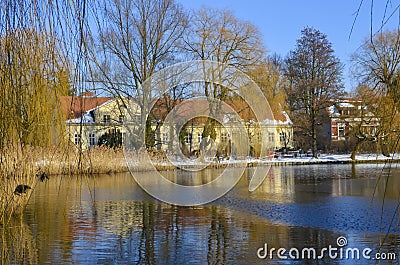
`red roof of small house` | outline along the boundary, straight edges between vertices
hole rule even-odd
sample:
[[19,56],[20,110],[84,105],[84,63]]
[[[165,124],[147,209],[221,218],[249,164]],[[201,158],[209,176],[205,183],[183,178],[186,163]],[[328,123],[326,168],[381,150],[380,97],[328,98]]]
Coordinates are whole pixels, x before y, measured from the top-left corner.
[[107,102],[108,101],[114,99],[111,97],[96,97],[76,96],[62,96],[60,100],[61,102],[61,107],[62,109],[66,115],[67,119],[73,119],[78,118],[82,116],[82,114],[86,113],[91,110]]

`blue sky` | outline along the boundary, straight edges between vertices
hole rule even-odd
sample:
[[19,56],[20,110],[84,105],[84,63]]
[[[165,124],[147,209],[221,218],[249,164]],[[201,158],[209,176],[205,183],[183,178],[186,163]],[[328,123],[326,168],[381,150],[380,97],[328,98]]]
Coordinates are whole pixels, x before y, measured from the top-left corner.
[[[397,29],[399,21],[399,11],[395,8],[400,4],[396,1],[389,1],[386,13],[386,19],[384,16],[385,12],[386,0],[298,0],[276,0],[272,1],[240,0],[176,0],[187,9],[198,9],[203,5],[218,8],[229,8],[239,19],[248,21],[258,27],[263,36],[264,43],[270,54],[275,53],[286,56],[289,51],[294,49],[302,29],[307,26],[311,26],[319,30],[327,35],[328,39],[332,44],[336,55],[345,65],[344,76],[345,90],[350,91],[356,84],[352,79],[349,72],[350,62],[350,56],[361,44],[363,40],[369,36],[371,25],[371,3],[373,2],[372,12],[373,14],[373,32],[378,31],[382,24],[382,20],[386,20],[392,12],[394,13],[384,27],[384,29]],[[362,3],[351,37],[350,33],[357,9],[359,8],[361,1]]]

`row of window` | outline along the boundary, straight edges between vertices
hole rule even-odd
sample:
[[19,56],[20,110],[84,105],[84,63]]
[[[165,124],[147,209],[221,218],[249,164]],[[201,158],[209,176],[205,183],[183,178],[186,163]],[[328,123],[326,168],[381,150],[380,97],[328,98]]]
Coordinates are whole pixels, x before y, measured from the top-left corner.
[[[346,137],[346,124],[344,123],[338,123],[337,125],[338,137]],[[375,135],[376,133],[377,128],[374,126],[363,126],[361,129],[364,134]]]
[[[193,136],[192,133],[188,132],[185,134],[184,139],[185,144],[191,144]],[[226,143],[228,140],[228,134],[226,133],[221,133],[220,140],[222,143]],[[281,132],[279,135],[280,142],[284,143],[287,139],[287,136],[285,132]],[[268,138],[269,142],[275,142],[275,135],[272,131],[268,133]],[[169,138],[168,137],[168,133],[163,133],[162,136],[162,141],[163,143],[167,143]],[[198,132],[197,137],[197,143],[200,143],[202,139],[202,134]],[[261,132],[258,132],[258,141],[261,142],[262,137]],[[251,142],[252,140],[252,136],[250,140]]]
[[[106,124],[111,122],[111,116],[109,114],[105,114],[104,116],[103,114],[103,123],[107,123]],[[119,115],[119,123],[123,123],[125,120],[125,115]]]
[[[90,146],[95,146],[97,144],[96,141],[96,137],[95,133],[89,133],[88,136],[88,141]],[[81,141],[81,135],[77,133],[75,133],[74,137],[74,141],[75,145],[79,145],[79,144]]]
[[[106,123],[107,124],[111,122],[111,116],[108,114],[104,114],[103,117],[103,123]],[[118,120],[119,123],[121,123],[125,122],[126,118],[125,115],[119,115]],[[136,122],[140,122],[140,116],[136,115],[135,115],[133,119],[135,123]]]
[[[191,144],[192,142],[192,135],[189,131],[184,137],[184,140],[185,144]],[[222,143],[226,143],[228,140],[228,134],[226,133],[221,133],[220,140]],[[163,133],[163,143],[168,142],[168,135],[167,133]],[[202,135],[203,134],[199,133],[197,135],[197,143],[200,143],[202,139]]]
[[[96,139],[96,134],[94,133],[89,133],[88,136],[88,140],[89,146],[94,146],[97,144]],[[187,145],[192,144],[192,134],[189,132],[185,135],[184,140]],[[228,134],[226,133],[221,133],[220,139],[222,143],[226,143],[228,140]],[[81,140],[81,135],[77,133],[74,136],[74,141],[75,145],[79,145],[79,144]],[[275,137],[274,133],[269,132],[271,133],[268,133],[268,138],[270,142],[274,142],[275,141]],[[162,136],[162,141],[163,143],[167,143],[169,138],[168,137],[168,133],[163,133]],[[280,134],[280,142],[284,143],[286,140],[286,133],[282,132]],[[198,132],[197,137],[197,143],[200,143],[202,139],[202,134]],[[261,141],[261,134],[259,131],[258,135],[258,139],[260,143]]]
[[340,115],[347,116],[355,116],[356,114],[356,110],[354,109],[339,109],[339,111],[338,111]]

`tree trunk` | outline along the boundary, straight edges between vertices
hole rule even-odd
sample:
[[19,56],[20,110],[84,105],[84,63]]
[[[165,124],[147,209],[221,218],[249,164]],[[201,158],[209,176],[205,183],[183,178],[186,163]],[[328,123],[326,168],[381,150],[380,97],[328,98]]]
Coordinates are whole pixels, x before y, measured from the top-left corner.
[[313,141],[312,148],[313,156],[314,158],[318,158],[317,142],[316,134],[314,133],[313,137]]
[[[350,156],[351,160],[355,160],[355,157],[357,152],[356,148],[357,150],[356,146],[352,151],[351,154],[351,158]],[[357,143],[356,145],[358,145]]]
[[359,145],[363,142],[359,140],[357,140],[353,149],[351,153],[351,159],[354,160],[355,160],[355,157],[358,151]]
[[313,156],[314,158],[318,158],[317,141],[316,124],[315,119],[313,119],[312,124],[312,150]]

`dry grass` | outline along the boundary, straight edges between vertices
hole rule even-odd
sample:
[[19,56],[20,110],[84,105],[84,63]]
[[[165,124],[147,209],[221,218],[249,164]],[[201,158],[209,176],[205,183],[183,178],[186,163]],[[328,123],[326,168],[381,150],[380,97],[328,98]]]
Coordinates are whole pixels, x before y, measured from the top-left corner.
[[82,177],[94,174],[123,172],[128,170],[124,157],[123,148],[117,148],[95,147],[89,150],[81,152],[74,146],[63,148],[46,148],[27,146],[23,146],[16,144],[11,144],[0,151],[0,172],[1,176],[0,189],[0,223],[6,224],[13,214],[22,212],[29,200],[30,196],[32,190],[27,190],[26,194],[18,195],[14,194],[15,189],[19,184],[29,185],[33,190],[40,181],[40,176],[41,172],[46,172],[51,177],[51,175],[77,175]]
[[31,163],[35,158],[35,154],[34,149],[27,147],[23,147],[16,145],[10,145],[3,149],[0,158],[0,172],[1,176],[0,193],[0,213],[1,223],[7,222],[11,215],[8,213],[18,213],[22,211],[29,199],[29,192],[25,195],[20,196],[13,193],[17,185],[22,184],[28,185],[33,188],[37,183],[35,163]]
[[70,147],[69,149],[61,150],[53,149],[55,150],[44,150],[42,153],[42,159],[35,161],[36,166],[47,172],[51,175],[70,175],[93,174],[109,173],[124,172],[128,170],[125,163],[124,154],[122,148],[115,148],[99,147],[95,146],[89,150],[81,151],[74,147]]
[[95,147],[94,147],[89,151],[85,153],[84,164],[85,162],[85,170],[89,173],[93,174],[108,173],[124,172],[128,171],[125,160],[124,153],[122,148]]

